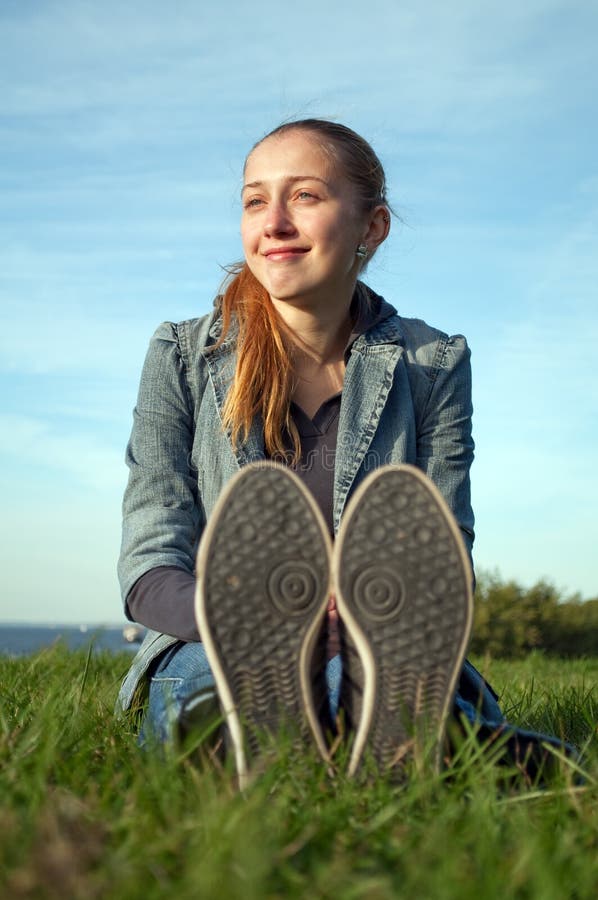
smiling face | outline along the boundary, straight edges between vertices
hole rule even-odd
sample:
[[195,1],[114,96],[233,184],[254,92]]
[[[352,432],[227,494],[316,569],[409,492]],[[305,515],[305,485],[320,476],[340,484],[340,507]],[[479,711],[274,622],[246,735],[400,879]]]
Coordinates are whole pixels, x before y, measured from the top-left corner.
[[364,213],[360,208],[356,190],[330,155],[320,148],[308,131],[296,130],[266,138],[251,152],[245,167],[241,232],[246,261],[253,274],[274,300],[309,307],[322,303],[337,302],[350,303],[360,265],[356,252],[357,246],[369,235],[371,214]]

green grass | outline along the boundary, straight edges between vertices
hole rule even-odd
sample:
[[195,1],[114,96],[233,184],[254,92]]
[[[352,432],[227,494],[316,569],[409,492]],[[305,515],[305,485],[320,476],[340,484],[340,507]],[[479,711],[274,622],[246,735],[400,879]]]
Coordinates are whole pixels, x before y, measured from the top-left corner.
[[129,662],[125,656],[76,654],[57,646],[28,658],[0,659],[0,897],[5,898],[235,898],[311,897],[320,898],[502,898],[595,898],[598,894],[598,742],[596,738],[598,660],[558,661],[535,656],[520,662],[476,661],[501,693],[513,722],[562,735],[583,749],[584,784],[576,784],[575,772],[564,763],[544,790],[512,777],[479,753],[474,740],[465,741],[452,767],[439,775],[414,772],[406,785],[368,776],[352,781],[342,775],[343,749],[336,756],[339,772],[334,776],[310,753],[295,755],[284,745],[244,796],[235,791],[232,772],[213,763],[194,763],[190,754],[163,758],[137,750],[133,723],[114,720],[112,710],[119,682]]

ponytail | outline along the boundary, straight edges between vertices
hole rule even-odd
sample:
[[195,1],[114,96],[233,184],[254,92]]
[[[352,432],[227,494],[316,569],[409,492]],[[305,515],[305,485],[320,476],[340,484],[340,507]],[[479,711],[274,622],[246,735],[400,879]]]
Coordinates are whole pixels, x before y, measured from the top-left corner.
[[[241,441],[247,440],[253,420],[259,414],[263,423],[265,449],[269,457],[297,464],[300,457],[300,441],[298,432],[290,414],[290,406],[295,380],[292,358],[292,342],[287,330],[277,314],[268,293],[252,274],[247,264],[230,269],[232,278],[225,289],[222,301],[223,330],[216,347],[223,343],[234,319],[238,326],[236,371],[223,408],[223,426],[230,434],[234,448]],[[290,453],[284,441],[285,433],[290,436],[293,449]]]

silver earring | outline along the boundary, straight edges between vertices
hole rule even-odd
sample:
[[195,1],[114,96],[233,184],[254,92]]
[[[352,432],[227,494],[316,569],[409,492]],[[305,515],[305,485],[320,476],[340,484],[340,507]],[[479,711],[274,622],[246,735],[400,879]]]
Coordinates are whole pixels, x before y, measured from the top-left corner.
[[365,259],[367,257],[368,249],[366,244],[360,243],[356,251],[356,256],[361,259]]

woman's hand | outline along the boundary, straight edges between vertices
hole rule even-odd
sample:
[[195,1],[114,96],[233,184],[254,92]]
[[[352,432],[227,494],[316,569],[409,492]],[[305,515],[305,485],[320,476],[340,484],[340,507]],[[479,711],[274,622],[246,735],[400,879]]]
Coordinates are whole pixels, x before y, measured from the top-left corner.
[[327,655],[329,659],[340,653],[340,642],[339,621],[338,612],[336,606],[336,599],[335,594],[331,593],[329,597],[327,611],[327,629],[328,633],[327,648]]
[[338,614],[336,606],[336,599],[335,594],[331,593],[329,597],[327,610],[329,623],[336,625],[338,622]]

